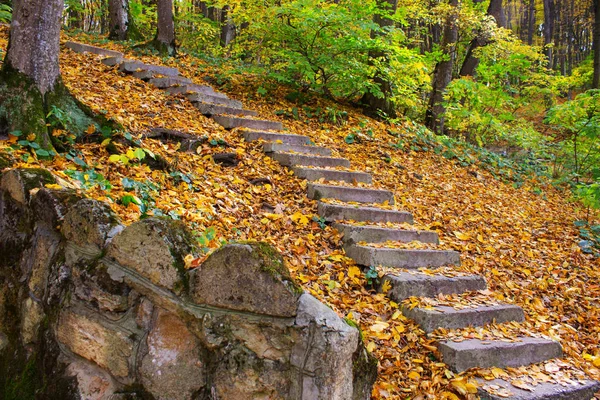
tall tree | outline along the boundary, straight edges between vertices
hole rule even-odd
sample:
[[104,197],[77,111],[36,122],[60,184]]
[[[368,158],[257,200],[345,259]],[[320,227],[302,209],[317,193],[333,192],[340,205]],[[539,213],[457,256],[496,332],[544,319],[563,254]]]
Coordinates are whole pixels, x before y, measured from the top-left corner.
[[[390,81],[378,70],[373,78],[374,83],[378,85],[381,92],[381,96],[377,96],[369,92],[366,93],[360,101],[367,106],[366,110],[371,113],[376,114],[381,112],[390,117],[395,117],[396,115],[394,104],[391,100],[392,94],[392,89]],[[382,29],[378,31],[371,30],[371,38],[376,38],[377,36],[385,34],[385,29],[394,25],[394,21],[389,17],[396,12],[398,4],[398,0],[378,0],[377,2],[381,11],[373,16],[374,22]],[[388,57],[386,53],[380,50],[369,51],[369,60],[377,60],[385,65],[388,64]]]
[[[485,46],[490,43],[490,32],[486,31],[485,26],[479,30],[475,38],[471,41],[467,50],[465,58],[461,67],[459,75],[462,76],[473,76],[480,60],[474,54],[475,50],[480,47]],[[488,15],[494,17],[496,24],[500,27],[504,27],[506,23],[506,19],[504,13],[502,5],[503,0],[490,0],[487,12]]]
[[555,32],[554,26],[555,22],[556,14],[556,9],[554,0],[543,0],[544,10],[544,18],[543,33],[544,39],[545,53],[548,59],[548,67],[552,68],[554,64],[553,56],[553,52],[552,45]]
[[173,7],[173,0],[157,0],[157,17],[158,21],[157,28],[157,33],[152,45],[161,53],[172,56],[176,54],[175,33]]
[[596,89],[600,89],[600,0],[594,0],[594,17],[593,42],[593,49],[594,53],[593,64],[594,69],[593,78],[593,82],[592,87]]
[[66,128],[76,134],[82,134],[93,121],[78,102],[71,96],[62,81],[59,66],[59,45],[61,21],[64,5],[63,0],[13,0],[13,12],[8,49],[0,75],[0,121],[3,129],[9,132],[20,131],[27,136],[35,134],[35,141],[46,150],[53,148],[47,125],[48,114],[54,106],[70,114],[69,122],[65,120]]
[[129,4],[128,0],[109,0],[108,4],[109,6],[110,23],[109,34],[109,39],[114,40],[124,40],[128,39],[129,17],[129,9],[128,11]]
[[436,64],[434,72],[432,93],[430,97],[425,122],[428,128],[438,135],[444,133],[444,115],[445,109],[443,103],[443,95],[446,88],[452,79],[452,74],[456,56],[456,43],[458,39],[458,28],[457,24],[459,0],[450,0],[451,9],[446,17],[444,27],[442,40],[443,58]]

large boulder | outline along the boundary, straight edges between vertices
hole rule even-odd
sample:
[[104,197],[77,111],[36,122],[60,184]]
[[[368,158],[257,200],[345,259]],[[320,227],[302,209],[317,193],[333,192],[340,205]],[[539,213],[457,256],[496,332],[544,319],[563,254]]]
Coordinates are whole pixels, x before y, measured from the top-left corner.
[[281,255],[270,246],[264,243],[239,243],[225,246],[212,254],[203,264],[190,273],[190,292],[192,300],[196,303],[278,317],[295,317],[297,308],[297,302],[303,291],[292,279],[289,272],[283,261]]
[[188,286],[188,279],[184,259],[186,255],[195,253],[197,250],[190,233],[182,222],[163,218],[153,217],[136,222],[126,228],[112,240],[108,247],[107,256],[114,259],[117,263],[138,273],[155,284],[168,289],[178,294],[182,293]]

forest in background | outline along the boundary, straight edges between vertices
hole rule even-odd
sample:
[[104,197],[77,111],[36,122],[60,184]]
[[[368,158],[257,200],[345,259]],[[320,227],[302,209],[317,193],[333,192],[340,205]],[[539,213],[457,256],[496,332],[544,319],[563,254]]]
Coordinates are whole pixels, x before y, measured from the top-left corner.
[[[223,84],[233,74],[243,72],[265,77],[264,83],[257,90],[257,95],[267,98],[270,92],[282,84],[290,88],[289,96],[298,105],[289,110],[278,110],[293,119],[307,118],[322,112],[330,114],[330,118],[343,120],[343,112],[336,110],[314,110],[307,103],[311,94],[323,95],[341,103],[363,107],[366,113],[393,122],[408,119],[423,123],[433,134],[503,154],[538,174],[547,175],[557,184],[569,186],[585,206],[594,209],[600,208],[600,78],[599,51],[594,52],[600,33],[598,0],[474,0],[367,0],[293,0],[257,1],[221,0],[210,2],[191,0],[66,0],[63,21],[66,29],[101,35],[113,40],[128,40],[132,47],[152,39],[166,21],[174,21],[174,40],[166,55],[174,55],[176,50],[195,55],[220,68],[216,81]],[[4,1],[2,19],[10,20],[10,1]]]

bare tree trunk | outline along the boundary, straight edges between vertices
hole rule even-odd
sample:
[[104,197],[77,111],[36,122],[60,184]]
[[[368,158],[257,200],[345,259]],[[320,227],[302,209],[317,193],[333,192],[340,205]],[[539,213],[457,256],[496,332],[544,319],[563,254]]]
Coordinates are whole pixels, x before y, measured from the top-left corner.
[[548,64],[549,68],[552,68],[554,64],[553,55],[553,50],[551,45],[553,41],[554,32],[555,10],[555,5],[554,0],[543,0],[544,8],[544,24],[543,29],[544,39],[545,53],[548,59]]
[[[486,45],[490,43],[489,33],[487,32],[480,31],[474,39],[470,43],[463,63],[461,67],[459,75],[461,76],[474,76],[477,67],[479,63],[479,59],[474,56],[474,51],[478,48]],[[494,17],[498,26],[501,27],[505,26],[506,20],[503,10],[502,5],[503,0],[490,0],[490,2],[487,10],[487,14]]]
[[220,45],[225,48],[236,36],[236,27],[231,18],[229,14],[229,6],[225,6],[222,10],[221,15],[221,20]]
[[[369,92],[365,93],[361,101],[366,107],[366,111],[371,114],[377,114],[382,113],[390,117],[395,117],[396,113],[394,105],[391,99],[392,95],[392,89],[390,81],[380,71],[376,71],[373,81],[378,85],[382,94],[380,98]],[[392,15],[396,12],[398,4],[398,0],[378,0],[378,6]],[[382,28],[393,26],[394,21],[386,15],[374,14],[374,22]],[[384,63],[388,63],[388,55],[381,51],[370,51],[368,56],[370,61],[378,59],[382,60]],[[379,32],[371,31],[371,38],[384,34]]]
[[527,42],[529,45],[533,45],[533,39],[536,19],[535,0],[530,0],[529,5],[529,10],[528,29]]
[[436,64],[434,75],[432,91],[426,116],[425,123],[435,134],[443,134],[444,130],[444,117],[445,109],[443,103],[443,95],[446,88],[452,79],[452,72],[456,57],[456,43],[458,39],[458,29],[457,25],[458,9],[458,0],[450,0],[450,4],[452,8],[447,17],[445,23],[442,42],[442,48],[444,52],[444,59]]
[[176,52],[175,39],[175,33],[173,9],[173,0],[157,0],[157,7],[158,23],[157,34],[154,40],[154,46],[160,53],[174,56]]
[[61,19],[64,6],[63,0],[14,0],[13,5],[13,16],[8,47],[0,77],[0,128],[9,132],[20,131],[26,135],[35,134],[36,140],[43,149],[54,149],[48,130],[47,122],[48,114],[54,106],[68,113],[72,120],[64,127],[75,134],[82,134],[93,121],[70,94],[62,82],[59,66],[59,46]]
[[109,8],[110,22],[109,39],[114,40],[124,40],[128,39],[129,12],[128,11],[128,0],[109,0]]
[[594,0],[594,19],[593,42],[593,49],[594,53],[593,64],[594,70],[592,87],[596,89],[600,89],[600,0]]

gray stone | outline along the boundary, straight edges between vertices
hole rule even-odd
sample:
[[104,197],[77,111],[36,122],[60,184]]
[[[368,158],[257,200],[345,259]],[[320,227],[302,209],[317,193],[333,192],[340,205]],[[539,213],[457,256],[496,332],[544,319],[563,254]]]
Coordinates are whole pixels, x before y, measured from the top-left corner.
[[122,63],[124,59],[122,55],[118,56],[113,56],[107,57],[102,60],[102,63],[108,66],[113,66],[118,65]]
[[324,147],[304,145],[302,144],[276,143],[272,142],[268,142],[263,144],[263,149],[265,153],[280,152],[288,152],[290,151],[303,154],[307,154],[323,156],[331,156],[332,152],[330,149]]
[[3,173],[0,182],[0,189],[6,191],[14,200],[23,205],[27,204],[31,196],[31,192],[37,189],[43,188],[47,184],[55,184],[56,182],[55,178],[46,170],[42,169],[14,169]]
[[30,248],[26,250],[25,255],[22,259],[22,271],[29,276],[28,284],[29,293],[38,299],[44,299],[46,296],[46,289],[48,285],[48,278],[50,274],[52,265],[56,262],[61,248],[61,237],[55,230],[38,226],[35,232]]
[[204,304],[212,306],[273,316],[286,317],[292,317],[296,315],[297,302],[302,290],[291,278],[280,254],[266,243],[251,243],[227,245],[216,251],[199,267],[190,273],[191,298],[198,304]]
[[76,393],[72,393],[78,398],[88,400],[114,400],[115,393],[119,391],[120,387],[110,374],[95,365],[84,360],[78,359],[68,364],[65,373],[66,376],[75,378],[75,383],[74,388]]
[[187,273],[184,266],[184,259],[186,255],[194,253],[196,248],[189,232],[183,223],[164,218],[151,217],[134,223],[126,228],[114,238],[108,247],[107,255],[123,266],[137,272],[155,284],[181,294],[187,285]]
[[80,356],[95,363],[117,377],[127,377],[130,373],[130,360],[134,351],[134,343],[130,338],[133,333],[120,329],[117,325],[108,326],[97,317],[69,309],[61,312],[56,331],[57,339],[71,351]]
[[6,348],[8,347],[9,343],[8,337],[4,333],[0,331],[0,356],[2,355],[2,351]]
[[353,372],[352,363],[348,362],[357,349],[359,341],[359,334],[357,329],[346,324],[337,314],[310,295],[305,293],[299,298],[298,312],[295,325],[301,329],[302,334],[298,337],[291,356],[291,363],[295,370],[296,379],[292,379],[293,384],[289,398],[296,399],[333,400],[350,399],[356,398],[353,393]]
[[350,163],[347,159],[334,157],[305,155],[301,154],[287,153],[274,152],[267,154],[272,158],[277,161],[282,165],[290,167],[297,165],[319,167],[350,167]]
[[[180,78],[178,69],[169,67],[160,66],[145,64],[139,61],[135,60],[124,60],[121,64],[119,68],[121,72],[132,73],[140,71],[147,71],[155,74],[162,75],[166,77],[175,78]],[[185,83],[192,83],[189,80]]]
[[283,125],[279,122],[266,120],[252,119],[230,116],[216,115],[212,117],[215,121],[226,129],[241,128],[246,128],[260,130],[283,130]]
[[112,57],[123,57],[123,53],[94,46],[76,42],[71,41],[67,41],[65,44],[66,47],[78,53],[84,53],[86,52],[94,54]]
[[429,333],[438,328],[451,329],[458,329],[470,326],[478,327],[487,325],[493,322],[502,323],[515,321],[520,322],[524,321],[524,313],[521,307],[505,304],[501,305],[482,306],[474,308],[455,309],[449,306],[435,306],[433,309],[402,307],[402,312],[406,317],[414,320],[425,332]]
[[112,312],[112,313],[125,312],[129,309],[131,291],[129,286],[125,283],[113,280],[108,272],[108,268],[104,264],[101,263],[91,266],[83,264],[83,268],[72,268],[72,278],[74,286],[74,292],[75,296],[101,311]]
[[142,358],[139,371],[144,388],[150,392],[157,400],[185,400],[193,398],[195,393],[205,386],[206,382],[204,363],[201,356],[201,347],[198,340],[178,317],[162,309],[158,309],[153,326],[146,339],[148,353]]
[[149,80],[148,82],[153,85],[161,89],[164,89],[172,86],[176,86],[192,82],[190,79],[182,77],[163,77],[159,78],[154,78]]
[[146,70],[140,70],[132,73],[133,77],[134,77],[141,80],[148,81],[151,79],[155,78],[156,74],[155,72]]
[[318,202],[318,214],[329,222],[348,220],[352,220],[362,222],[380,222],[403,223],[413,223],[413,219],[412,214],[404,211],[386,210],[373,207],[349,205],[341,205]]
[[394,196],[392,192],[385,190],[362,188],[357,187],[339,186],[310,183],[308,185],[307,194],[309,198],[317,200],[325,198],[329,198],[347,202],[376,203],[384,203],[386,202],[391,205],[394,204]]
[[72,206],[65,216],[61,231],[65,239],[84,250],[79,252],[72,247],[67,248],[66,256],[68,264],[71,265],[82,260],[89,260],[99,256],[113,237],[122,231],[123,227],[115,214],[107,204],[91,199],[82,199]]
[[249,142],[256,141],[261,139],[266,141],[275,142],[280,142],[284,144],[299,145],[306,145],[310,143],[310,138],[306,136],[302,135],[268,132],[249,130],[245,130],[241,132],[245,141]]
[[22,302],[21,311],[21,340],[24,346],[28,347],[37,343],[39,335],[39,329],[46,315],[41,304],[29,297]]
[[414,269],[424,267],[429,267],[433,268],[448,265],[460,265],[460,253],[448,250],[431,250],[409,249],[385,248],[377,248],[368,246],[354,245],[345,246],[346,255],[354,259],[359,265],[370,266],[380,266]]
[[473,275],[452,277],[448,277],[441,275],[431,275],[420,273],[397,272],[399,273],[387,274],[381,279],[381,286],[389,281],[390,288],[386,294],[388,297],[397,302],[401,301],[412,296],[419,297],[436,297],[440,294],[457,294],[470,291],[485,290],[487,286],[485,279],[479,275]]
[[562,348],[558,342],[537,338],[522,337],[520,342],[488,341],[483,341],[476,339],[468,339],[461,342],[444,341],[439,343],[438,347],[443,357],[443,362],[455,371],[460,372],[473,367],[483,368],[500,367],[498,368],[518,367],[537,363],[551,359],[562,357]]
[[196,102],[195,107],[203,114],[208,116],[213,115],[223,115],[221,114],[244,116],[256,116],[257,112],[255,111],[215,104],[202,102]]
[[594,381],[574,382],[570,384],[544,383],[540,383],[536,386],[530,385],[535,390],[529,391],[517,388],[510,383],[501,379],[497,379],[490,381],[479,381],[481,386],[478,393],[481,400],[502,400],[507,398],[498,395],[492,394],[484,390],[483,386],[488,385],[495,385],[501,388],[506,389],[511,393],[509,400],[590,400],[594,399],[594,394],[600,390],[600,382]]
[[[204,85],[188,84],[182,84],[184,85],[175,86],[167,88],[166,92],[170,94],[184,94],[184,95],[188,94],[192,95],[193,94],[203,94],[220,98],[217,94],[212,87]],[[197,101],[203,101],[201,100],[194,100]]]
[[49,228],[55,229],[63,223],[65,215],[73,205],[81,199],[80,195],[77,191],[69,189],[51,189],[43,188],[36,192],[32,198],[30,204],[32,210],[38,226],[44,224]]
[[354,183],[361,182],[369,184],[373,183],[371,175],[363,172],[346,171],[342,171],[320,168],[313,168],[293,167],[294,174],[300,178],[310,181],[316,181],[322,179],[326,181],[342,181],[350,183]]
[[407,230],[390,228],[386,228],[375,226],[369,226],[355,225],[339,223],[334,223],[333,227],[345,236],[342,237],[345,242],[356,243],[363,241],[367,243],[379,243],[389,241],[409,242],[416,241],[438,244],[439,242],[438,233],[431,231]]

